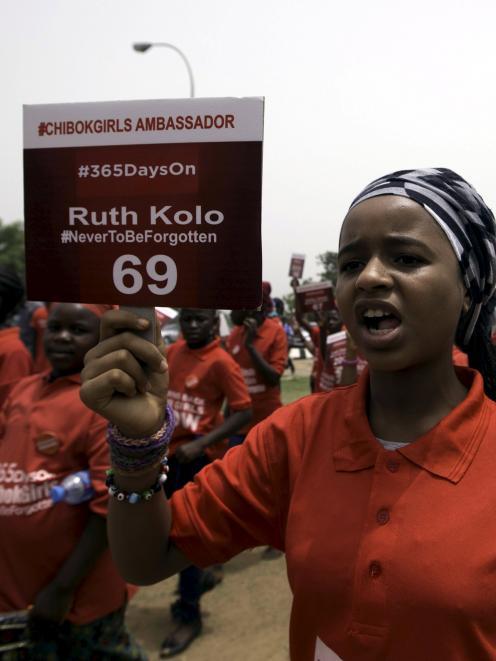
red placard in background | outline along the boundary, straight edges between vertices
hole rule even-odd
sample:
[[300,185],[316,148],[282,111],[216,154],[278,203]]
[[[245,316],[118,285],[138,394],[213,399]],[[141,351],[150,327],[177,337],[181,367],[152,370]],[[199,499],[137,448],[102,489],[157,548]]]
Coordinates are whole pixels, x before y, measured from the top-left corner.
[[307,312],[321,310],[330,310],[335,308],[334,294],[332,282],[324,282],[302,285],[296,288],[296,294],[300,304],[300,308],[303,312]]
[[24,110],[24,162],[27,284],[29,299],[109,303],[131,306],[156,306],[222,308],[255,308],[261,303],[261,196],[263,99],[189,99],[182,100],[26,106]]
[[292,254],[290,263],[289,272],[289,277],[300,279],[303,275],[304,266],[305,262],[305,254]]

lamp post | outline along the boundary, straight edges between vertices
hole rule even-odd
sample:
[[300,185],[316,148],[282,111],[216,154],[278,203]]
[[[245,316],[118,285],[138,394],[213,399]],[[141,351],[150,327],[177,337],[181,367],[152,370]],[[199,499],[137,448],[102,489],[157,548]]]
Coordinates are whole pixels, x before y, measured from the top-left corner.
[[141,42],[132,44],[135,51],[143,53],[147,51],[151,48],[156,46],[161,47],[165,47],[173,50],[179,54],[183,61],[187,69],[189,77],[190,87],[190,97],[194,98],[195,94],[193,73],[189,62],[185,55],[179,48],[172,44],[163,42],[152,43]]

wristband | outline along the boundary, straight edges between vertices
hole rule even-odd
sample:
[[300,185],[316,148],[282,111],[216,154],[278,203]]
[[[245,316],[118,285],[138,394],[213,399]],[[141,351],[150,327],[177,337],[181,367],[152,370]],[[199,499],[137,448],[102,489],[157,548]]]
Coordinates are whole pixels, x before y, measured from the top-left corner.
[[171,406],[167,405],[165,413],[165,419],[161,428],[151,436],[139,438],[130,438],[123,436],[115,425],[109,423],[107,434],[107,440],[109,445],[112,465],[118,470],[129,472],[141,471],[159,463],[167,453],[168,448],[175,426],[174,415]]
[[155,483],[148,488],[140,492],[128,492],[121,489],[115,484],[115,471],[109,468],[106,472],[106,481],[105,483],[108,488],[109,495],[120,502],[126,502],[130,504],[136,504],[142,501],[148,501],[152,498],[154,494],[162,490],[162,486],[166,482],[169,469],[166,457],[161,461],[161,470]]
[[354,359],[350,360],[345,359],[342,361],[342,365],[345,366],[354,366],[358,364],[358,359]]

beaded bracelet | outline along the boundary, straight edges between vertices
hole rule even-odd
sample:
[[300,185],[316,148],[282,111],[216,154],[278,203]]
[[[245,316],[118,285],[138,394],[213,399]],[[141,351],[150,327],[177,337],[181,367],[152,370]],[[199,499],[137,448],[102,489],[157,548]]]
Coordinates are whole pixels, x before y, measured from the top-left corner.
[[140,438],[131,438],[124,436],[114,424],[108,424],[107,439],[110,447],[111,463],[118,469],[128,472],[139,471],[160,461],[166,453],[175,427],[174,412],[168,404],[165,411],[165,419],[161,428],[151,436]]
[[115,484],[115,471],[111,468],[106,471],[106,479],[105,483],[108,488],[108,492],[110,496],[115,498],[120,502],[127,502],[130,504],[136,504],[142,501],[148,501],[152,498],[154,494],[162,490],[163,484],[166,482],[169,469],[166,458],[164,458],[161,463],[161,470],[155,483],[150,487],[140,492],[128,492],[121,489]]

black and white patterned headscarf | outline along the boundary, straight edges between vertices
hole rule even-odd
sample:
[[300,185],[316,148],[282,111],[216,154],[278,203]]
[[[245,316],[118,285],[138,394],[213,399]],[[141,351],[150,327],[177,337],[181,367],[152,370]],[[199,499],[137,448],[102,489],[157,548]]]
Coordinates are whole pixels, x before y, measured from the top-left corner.
[[420,204],[433,218],[445,233],[454,251],[459,263],[464,283],[470,297],[471,305],[462,322],[461,344],[464,348],[469,342],[483,306],[489,306],[491,313],[495,304],[496,276],[496,228],[494,215],[474,188],[459,175],[447,168],[428,168],[398,171],[375,180],[366,187],[352,202],[350,209],[367,199],[382,195],[397,195],[409,198]]

